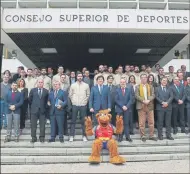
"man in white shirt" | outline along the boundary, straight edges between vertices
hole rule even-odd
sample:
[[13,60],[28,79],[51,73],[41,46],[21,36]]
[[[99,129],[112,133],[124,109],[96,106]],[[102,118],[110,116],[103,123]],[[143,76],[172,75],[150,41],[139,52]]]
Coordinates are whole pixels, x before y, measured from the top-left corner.
[[[27,77],[25,78],[26,88],[28,88],[28,96],[30,92],[34,87],[35,89],[35,87],[37,83],[37,78],[36,80],[33,76],[33,71],[30,67],[28,70],[27,68]],[[28,110],[28,117],[31,118],[31,110],[29,105]]]
[[121,66],[119,66],[117,70],[117,74],[115,76],[115,84],[118,85],[120,84],[120,81],[123,75],[123,67]]
[[37,80],[42,79],[44,80],[44,88],[48,90],[49,92],[51,90],[52,86],[51,78],[46,75],[47,74],[46,69],[47,68],[43,67],[41,69],[41,76],[37,77]]
[[87,141],[85,129],[85,119],[87,112],[87,105],[89,98],[90,94],[90,90],[89,85],[82,81],[83,77],[83,74],[80,72],[78,72],[77,75],[77,81],[73,84],[71,86],[69,92],[69,98],[71,99],[72,107],[72,122],[70,132],[70,137],[69,141],[71,142],[74,140],[75,132],[75,127],[78,113],[79,111],[81,121],[83,138],[83,141]]
[[[104,72],[104,67],[105,66],[101,65],[99,67],[99,73],[94,76],[94,87],[97,83],[97,80],[96,80],[98,76],[103,76],[105,80],[106,79],[107,79],[107,78],[109,74],[109,73]],[[108,84],[107,83],[107,80],[104,81],[104,85]]]
[[[52,82],[56,81],[60,81],[61,76],[64,72],[64,70],[63,66],[59,66],[58,69],[58,74],[57,74],[54,76],[53,77]],[[70,84],[69,78],[66,74],[66,81]]]

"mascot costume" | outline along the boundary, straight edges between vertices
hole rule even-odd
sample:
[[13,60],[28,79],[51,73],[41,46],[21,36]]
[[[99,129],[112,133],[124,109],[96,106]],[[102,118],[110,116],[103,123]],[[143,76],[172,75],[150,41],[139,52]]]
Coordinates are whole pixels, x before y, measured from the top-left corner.
[[92,147],[92,151],[91,155],[88,160],[90,164],[91,163],[99,163],[101,162],[100,158],[101,152],[102,149],[106,149],[109,150],[110,156],[110,163],[115,164],[121,164],[126,162],[126,161],[123,157],[119,156],[118,151],[118,146],[116,140],[112,138],[113,134],[122,134],[123,130],[123,117],[121,116],[117,116],[116,119],[116,127],[114,127],[111,123],[110,125],[111,118],[111,114],[106,110],[102,110],[98,112],[100,113],[95,114],[98,121],[98,125],[93,128],[92,125],[92,121],[90,117],[87,117],[85,121],[86,131],[86,135],[89,136],[95,135],[95,140],[93,143]]

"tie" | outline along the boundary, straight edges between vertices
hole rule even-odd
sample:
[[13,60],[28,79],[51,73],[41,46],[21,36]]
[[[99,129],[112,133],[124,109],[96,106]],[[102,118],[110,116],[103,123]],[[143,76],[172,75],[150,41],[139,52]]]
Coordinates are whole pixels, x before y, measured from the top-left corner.
[[109,85],[110,92],[112,89],[112,85]]
[[100,88],[100,94],[102,94],[103,87],[101,85]]
[[15,97],[15,92],[12,92],[12,96],[11,97],[13,101]]
[[40,99],[42,95],[42,91],[40,87],[39,89],[39,95]]
[[177,90],[179,94],[180,92],[179,86],[176,86],[176,88]]
[[124,97],[125,93],[125,88],[122,88],[122,94]]
[[163,87],[163,91],[166,92],[166,87]]
[[54,98],[56,98],[57,94],[57,90],[55,90],[54,94]]

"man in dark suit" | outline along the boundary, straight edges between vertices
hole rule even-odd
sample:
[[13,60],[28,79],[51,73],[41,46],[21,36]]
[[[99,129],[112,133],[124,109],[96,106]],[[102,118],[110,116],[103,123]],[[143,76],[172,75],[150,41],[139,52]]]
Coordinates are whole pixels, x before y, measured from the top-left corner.
[[187,77],[190,77],[190,72],[187,72],[186,70],[186,66],[185,65],[181,65],[181,68],[185,82],[187,79]]
[[93,79],[90,78],[90,72],[87,70],[85,70],[84,75],[83,81],[88,84],[90,89],[92,88],[93,84]]
[[185,98],[184,87],[183,85],[180,85],[179,78],[177,77],[175,77],[173,81],[173,85],[171,85],[171,90],[172,88],[174,98],[173,101],[172,106],[173,106],[172,110],[173,124],[173,133],[176,134],[177,134],[178,131],[177,126],[177,119],[179,115],[180,119],[179,117],[180,121],[181,132],[183,133],[187,133],[187,131],[185,129],[184,112],[184,103],[186,96]]
[[13,81],[17,82],[16,81],[21,78],[21,75],[20,74],[23,69],[24,71],[24,67],[23,66],[19,66],[17,69],[17,73],[13,75]]
[[[129,129],[129,123],[130,113],[130,109],[132,102],[132,98],[131,89],[127,87],[126,86],[126,80],[122,78],[120,81],[120,87],[116,89],[116,94],[115,98],[116,106],[116,111],[117,115],[121,115],[123,116],[124,124],[124,132],[127,141],[132,142],[132,139],[130,138]],[[119,137],[119,141],[122,141],[123,137],[123,135],[120,135]]]
[[64,141],[63,135],[64,129],[63,130],[64,120],[65,120],[64,117],[66,117],[65,112],[65,108],[67,104],[67,92],[62,90],[61,91],[60,82],[58,81],[54,81],[54,90],[51,91],[49,95],[48,102],[49,107],[50,105],[50,111],[51,129],[51,137],[49,141],[50,142],[55,142],[56,132],[56,123],[57,123],[59,139],[62,144]]
[[188,131],[190,134],[190,77],[187,77],[187,85],[185,89],[186,103],[187,114],[188,126]]
[[172,107],[173,93],[171,89],[167,84],[168,82],[167,77],[166,79],[165,77],[161,79],[161,84],[160,86],[156,88],[156,97],[157,103],[156,101],[157,119],[158,139],[160,140],[163,140],[163,136],[162,134],[163,128],[163,124],[165,118],[166,131],[166,135],[167,139],[172,140],[174,140],[172,136],[171,135],[171,121]]
[[76,82],[76,76],[74,71],[71,71],[70,78],[69,76],[70,84],[71,85]]
[[116,91],[117,87],[114,85],[113,84],[114,79],[113,75],[109,75],[107,78],[107,86],[109,87],[111,100],[111,112],[112,118],[111,122],[115,127],[116,125],[116,120],[115,105],[115,99]]
[[93,116],[93,121],[94,125],[97,125],[98,123],[96,118],[96,114],[101,110],[109,109],[108,110],[110,113],[111,109],[111,100],[110,91],[107,85],[103,85],[104,81],[104,77],[101,75],[96,78],[97,83],[98,84],[92,87],[90,96],[89,103],[90,112],[95,114]]
[[31,135],[32,139],[31,141],[32,143],[37,142],[36,132],[37,126],[37,121],[39,118],[40,132],[40,137],[39,135],[40,142],[44,142],[45,134],[45,122],[46,120],[45,115],[47,107],[48,95],[48,90],[44,88],[43,89],[44,81],[43,79],[39,79],[37,82],[37,88],[33,88],[30,92],[29,97],[29,103],[31,106]]
[[20,93],[17,89],[17,83],[15,82],[13,82],[11,88],[12,88],[7,94],[5,97],[5,104],[6,102],[8,106],[7,117],[7,135],[5,139],[5,142],[9,142],[11,139],[12,127],[13,122],[14,124],[15,141],[18,142],[19,140],[19,135],[20,117],[20,109],[23,103],[23,94]]

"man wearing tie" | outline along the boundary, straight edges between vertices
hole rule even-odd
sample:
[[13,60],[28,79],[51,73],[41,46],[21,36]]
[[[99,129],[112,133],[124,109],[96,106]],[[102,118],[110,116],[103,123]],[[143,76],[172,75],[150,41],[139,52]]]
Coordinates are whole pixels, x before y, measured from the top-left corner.
[[31,143],[37,142],[36,132],[37,126],[37,121],[39,118],[40,132],[40,137],[39,135],[40,142],[44,142],[45,134],[45,119],[46,121],[45,115],[47,107],[48,95],[48,90],[44,88],[43,89],[44,81],[43,79],[39,79],[37,82],[37,87],[32,89],[30,92],[29,97],[29,103],[31,106],[31,136],[32,138]]
[[[130,138],[129,129],[129,125],[130,109],[132,102],[132,97],[130,88],[127,88],[126,85],[126,81],[125,79],[121,79],[120,82],[120,87],[116,89],[116,94],[115,98],[116,106],[116,111],[117,115],[121,115],[123,116],[124,124],[124,132],[126,139],[126,141],[132,142],[132,139]],[[123,135],[120,135],[119,137],[119,141],[122,141],[123,139]]]
[[23,96],[17,89],[17,83],[15,82],[13,82],[11,88],[13,88],[9,91],[8,92],[5,97],[5,104],[6,102],[8,106],[7,119],[7,135],[5,139],[5,142],[9,142],[11,139],[12,126],[14,122],[14,126],[15,140],[17,143],[19,140],[19,135],[20,117],[20,108],[23,103]]
[[96,80],[97,85],[96,85],[92,87],[90,96],[89,103],[90,112],[93,113],[94,113],[93,118],[93,122],[94,126],[98,124],[96,117],[96,114],[100,111],[98,110],[103,110],[108,109],[109,113],[111,110],[111,102],[110,91],[107,85],[103,85],[104,81],[104,77],[101,75],[99,76],[98,76]]
[[147,138],[146,139],[145,132],[145,126],[147,114],[148,116],[148,123],[150,135],[149,136],[149,140],[157,141],[157,138],[154,137],[154,97],[155,99],[154,89],[151,85],[147,84],[147,74],[142,73],[140,76],[141,82],[141,84],[137,86],[135,91],[136,103],[136,109],[138,110],[139,126],[140,133],[142,141],[145,142]]
[[164,120],[165,118],[166,132],[166,138],[170,140],[174,140],[172,136],[171,135],[171,121],[172,107],[173,93],[171,89],[167,86],[168,80],[168,79],[164,77],[164,78],[161,79],[161,85],[157,88],[156,89],[156,97],[157,103],[156,101],[157,119],[158,139],[161,140],[163,140],[163,134],[162,136],[163,130],[163,126]]
[[111,112],[112,118],[111,122],[115,127],[116,125],[116,121],[115,106],[115,100],[116,90],[117,88],[114,84],[113,86],[114,79],[113,75],[109,75],[107,78],[107,83],[110,91],[111,105]]
[[187,85],[185,89],[186,103],[187,114],[188,126],[188,131],[190,134],[190,77],[187,77]]
[[50,107],[50,114],[51,132],[51,137],[49,141],[50,142],[55,142],[56,132],[56,124],[58,128],[58,133],[60,142],[63,143],[64,141],[63,135],[64,129],[63,127],[65,119],[63,118],[66,117],[65,112],[65,108],[67,104],[67,92],[62,90],[60,85],[61,85],[59,81],[54,81],[54,90],[51,91],[48,98],[48,104]]
[[173,93],[174,98],[173,101],[172,105],[173,107],[172,111],[173,125],[173,133],[176,134],[177,134],[178,131],[177,126],[177,122],[179,116],[181,131],[181,133],[187,133],[187,131],[185,129],[184,111],[184,102],[186,97],[185,96],[184,90],[184,86],[180,84],[179,79],[179,77],[175,77],[173,81],[174,82],[172,86],[171,86]]

